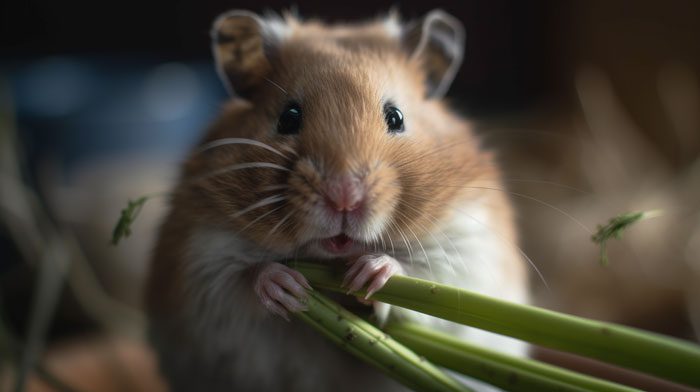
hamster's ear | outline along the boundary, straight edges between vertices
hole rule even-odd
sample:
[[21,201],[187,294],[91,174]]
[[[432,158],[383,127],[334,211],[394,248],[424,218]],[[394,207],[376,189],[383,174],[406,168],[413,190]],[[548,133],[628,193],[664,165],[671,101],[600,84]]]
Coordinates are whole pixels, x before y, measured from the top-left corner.
[[284,20],[278,17],[263,18],[251,12],[242,10],[233,10],[220,15],[214,22],[211,33],[213,55],[215,60],[217,71],[230,94],[247,98],[258,83],[262,81],[271,68],[270,58],[286,36],[288,28]]
[[402,34],[403,43],[411,54],[411,58],[422,62],[426,72],[427,96],[431,98],[439,98],[445,95],[456,75],[461,65],[463,57],[465,44],[465,29],[459,20],[441,10],[432,10],[423,19],[411,23],[404,27]]

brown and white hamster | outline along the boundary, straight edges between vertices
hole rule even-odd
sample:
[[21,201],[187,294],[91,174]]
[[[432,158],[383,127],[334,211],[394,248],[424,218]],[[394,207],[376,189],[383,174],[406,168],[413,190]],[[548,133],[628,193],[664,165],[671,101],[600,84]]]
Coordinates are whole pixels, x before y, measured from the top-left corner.
[[[456,19],[441,11],[432,11],[419,21],[403,25],[395,15],[359,24],[331,25],[291,17],[262,17],[246,11],[233,11],[220,16],[213,25],[213,50],[219,73],[233,96],[185,163],[155,250],[147,291],[151,338],[159,356],[161,368],[173,391],[390,391],[404,388],[340,350],[288,314],[304,310],[306,279],[280,262],[298,257],[347,266],[346,283],[350,292],[367,284],[372,291],[381,287],[392,274],[403,274],[434,280],[512,301],[525,302],[528,296],[526,272],[517,247],[510,203],[500,191],[499,172],[490,153],[483,151],[468,122],[451,112],[442,98],[462,61],[465,31]],[[402,309],[385,307],[384,317],[404,317],[505,352],[524,354],[525,344]]]

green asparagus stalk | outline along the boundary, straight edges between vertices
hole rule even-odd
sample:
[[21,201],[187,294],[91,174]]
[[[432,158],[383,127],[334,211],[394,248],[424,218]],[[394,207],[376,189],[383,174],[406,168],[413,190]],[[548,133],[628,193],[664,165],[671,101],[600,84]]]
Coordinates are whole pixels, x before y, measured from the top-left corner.
[[467,392],[471,390],[446,374],[425,359],[420,357],[384,333],[367,322],[326,298],[316,291],[309,292],[308,311],[296,313],[298,317],[352,354],[358,357],[367,363],[373,365],[413,390],[423,391]]
[[509,391],[538,391],[542,392],[567,391],[630,392],[636,389],[588,376],[530,359],[514,357],[476,346],[448,335],[415,324],[391,323],[384,330],[395,339],[437,365],[456,371]]
[[[457,288],[406,276],[393,276],[384,287],[373,295],[373,299],[459,323],[524,340],[542,346],[578,354],[636,370],[677,382],[700,388],[700,347],[694,344],[656,334],[614,324],[591,320],[555,312],[540,308],[507,302]],[[325,265],[294,262],[293,267],[303,273],[315,287],[342,292],[340,275],[330,267]],[[363,290],[354,294],[364,297]]]

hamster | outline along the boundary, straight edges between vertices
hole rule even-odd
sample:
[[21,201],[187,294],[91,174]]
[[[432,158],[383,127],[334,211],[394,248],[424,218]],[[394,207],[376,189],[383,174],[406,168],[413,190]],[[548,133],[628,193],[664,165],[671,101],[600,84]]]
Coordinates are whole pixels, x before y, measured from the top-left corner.
[[[304,299],[310,286],[303,276],[282,263],[295,258],[346,267],[345,283],[350,293],[366,285],[373,293],[393,275],[402,274],[433,280],[516,302],[528,301],[527,272],[517,247],[511,205],[500,188],[499,172],[492,153],[482,150],[469,122],[450,111],[443,97],[461,64],[465,38],[463,27],[454,17],[436,9],[414,23],[402,23],[395,14],[358,24],[328,25],[315,20],[303,21],[293,15],[265,16],[238,10],[221,15],[212,26],[213,52],[218,72],[232,96],[195,149],[187,156],[170,201],[170,210],[159,232],[146,290],[150,338],[159,358],[160,368],[173,391],[404,391],[404,387],[341,350],[291,315],[305,310]],[[380,317],[411,320],[508,353],[525,355],[524,343],[380,303],[371,308],[346,295],[340,300],[382,313]]]

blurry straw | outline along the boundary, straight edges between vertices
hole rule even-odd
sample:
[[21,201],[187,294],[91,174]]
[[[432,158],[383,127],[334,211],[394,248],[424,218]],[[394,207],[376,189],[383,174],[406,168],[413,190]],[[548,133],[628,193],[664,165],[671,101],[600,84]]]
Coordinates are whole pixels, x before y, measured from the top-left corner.
[[26,343],[20,359],[15,386],[15,392],[24,392],[27,376],[34,367],[43,350],[46,334],[54,314],[63,285],[66,270],[70,262],[69,258],[60,242],[59,238],[52,236],[47,243],[39,265],[39,272],[38,281],[35,288],[28,333]]
[[71,232],[56,225],[34,191],[22,179],[23,160],[18,146],[12,101],[5,85],[0,79],[0,175],[0,220],[7,228],[25,260],[33,264],[38,271],[26,341],[20,353],[14,391],[20,392],[25,389],[28,375],[32,371],[37,371],[41,377],[48,381],[56,379],[38,363],[43,351],[46,336],[67,276],[81,307],[106,329],[140,337],[144,322],[140,312],[111,298],[100,285],[89,263]]

